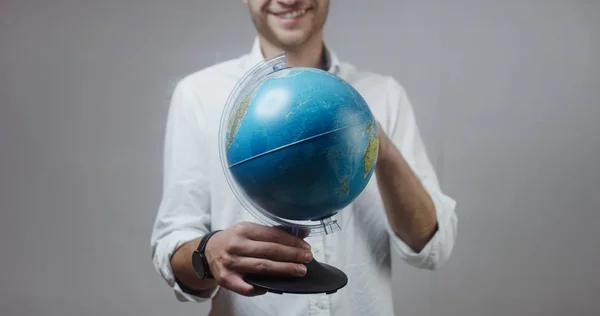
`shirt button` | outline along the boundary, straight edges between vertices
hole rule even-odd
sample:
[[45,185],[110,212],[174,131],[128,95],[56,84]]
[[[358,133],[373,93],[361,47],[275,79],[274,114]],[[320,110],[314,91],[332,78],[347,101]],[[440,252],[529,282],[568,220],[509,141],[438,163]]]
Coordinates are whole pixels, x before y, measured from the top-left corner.
[[318,308],[320,309],[324,309],[325,307],[323,303],[322,302],[318,302],[317,305]]

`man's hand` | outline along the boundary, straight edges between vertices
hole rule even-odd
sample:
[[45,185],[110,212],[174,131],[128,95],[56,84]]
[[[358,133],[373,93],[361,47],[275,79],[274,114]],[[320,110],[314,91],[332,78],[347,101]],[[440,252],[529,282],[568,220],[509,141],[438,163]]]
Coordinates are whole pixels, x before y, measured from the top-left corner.
[[300,277],[305,275],[306,269],[305,264],[312,260],[312,255],[309,244],[301,239],[290,234],[279,228],[265,226],[247,222],[235,224],[224,231],[216,233],[207,243],[205,252],[212,273],[217,283],[222,287],[246,296],[264,295],[265,291],[257,289],[242,280],[245,274],[262,274]]
[[384,131],[379,121],[377,120],[376,122],[378,134],[378,161],[381,160],[385,159],[386,156],[389,155],[389,149],[390,145],[393,146],[393,145],[388,137]]

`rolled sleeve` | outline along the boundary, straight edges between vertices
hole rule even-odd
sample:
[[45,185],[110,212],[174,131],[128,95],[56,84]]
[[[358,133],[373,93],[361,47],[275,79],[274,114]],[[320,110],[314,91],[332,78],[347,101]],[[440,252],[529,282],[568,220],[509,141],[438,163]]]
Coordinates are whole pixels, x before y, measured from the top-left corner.
[[457,218],[454,212],[456,202],[448,196],[443,195],[438,197],[433,194],[432,199],[436,209],[437,221],[437,230],[423,249],[417,253],[395,234],[388,222],[386,228],[390,237],[390,243],[393,251],[397,253],[401,259],[410,265],[418,268],[425,269],[434,270],[442,266],[450,258],[456,237],[457,225]]
[[153,257],[153,263],[157,271],[170,287],[172,287],[177,300],[183,302],[204,302],[212,298],[216,290],[209,296],[206,297],[193,295],[184,291],[176,280],[170,264],[170,259],[176,250],[184,244],[200,236],[197,232],[187,231],[178,231],[166,236],[156,243],[155,255]]
[[185,290],[177,281],[173,272],[170,261],[175,252],[186,243],[191,241],[208,233],[210,225],[210,216],[201,206],[201,191],[195,191],[190,188],[198,188],[198,185],[193,185],[189,184],[180,186],[178,191],[175,187],[170,193],[166,194],[157,217],[152,234],[151,240],[153,265],[158,273],[173,290],[176,297],[179,301],[186,302],[204,302],[212,298],[218,288],[211,293],[200,295],[195,295]]

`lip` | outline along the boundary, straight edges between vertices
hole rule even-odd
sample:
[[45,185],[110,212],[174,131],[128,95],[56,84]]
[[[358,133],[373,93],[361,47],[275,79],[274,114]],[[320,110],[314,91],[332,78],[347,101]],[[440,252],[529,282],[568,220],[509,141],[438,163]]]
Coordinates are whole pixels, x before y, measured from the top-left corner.
[[311,8],[292,8],[294,9],[289,9],[276,12],[272,12],[272,11],[269,13],[276,15],[282,15],[290,12],[297,11],[305,10],[307,11]]
[[[274,16],[283,24],[289,25],[298,23],[301,19],[305,17],[306,15],[310,10],[310,8],[295,8],[293,9],[285,10],[277,12],[272,12],[270,13]],[[291,18],[287,18],[283,17],[287,13],[296,11],[300,11],[302,10],[306,11],[302,15],[295,17]]]

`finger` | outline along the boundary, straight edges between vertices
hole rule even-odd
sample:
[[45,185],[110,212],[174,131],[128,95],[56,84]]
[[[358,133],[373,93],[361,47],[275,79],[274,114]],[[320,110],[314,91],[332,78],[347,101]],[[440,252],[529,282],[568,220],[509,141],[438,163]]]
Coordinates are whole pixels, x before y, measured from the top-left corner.
[[285,245],[298,248],[310,249],[310,245],[306,242],[300,238],[292,235],[278,228],[265,226],[253,223],[246,223],[249,224],[245,226],[242,231],[242,235],[247,238],[255,241],[274,242]]
[[250,274],[269,275],[280,276],[301,277],[306,274],[306,267],[304,264],[300,264],[285,262],[281,262],[264,259],[248,257],[240,257],[233,262],[229,268],[230,269],[241,274]]
[[310,230],[306,228],[301,228],[300,231],[297,236],[302,239],[307,238],[310,234]]
[[263,289],[257,288],[245,282],[239,274],[231,274],[226,278],[221,281],[221,286],[239,294],[245,296],[249,296],[247,297],[262,295],[266,293],[267,291]]
[[267,259],[275,261],[302,263],[309,263],[312,259],[312,254],[309,250],[292,247],[272,242],[267,242],[248,240],[240,241],[239,249],[236,249],[236,254],[240,256]]
[[311,231],[307,228],[301,227],[295,226],[297,227],[287,227],[279,225],[277,226],[275,226],[275,227],[284,231],[301,239],[303,239],[309,236]]

